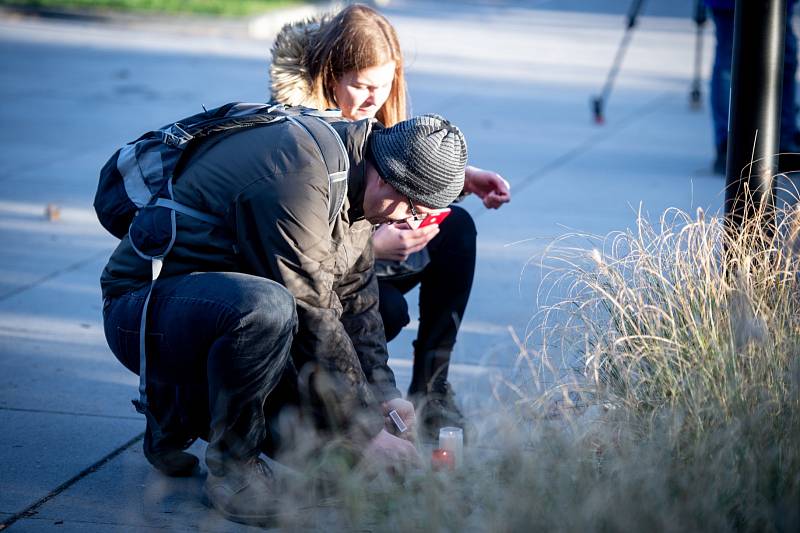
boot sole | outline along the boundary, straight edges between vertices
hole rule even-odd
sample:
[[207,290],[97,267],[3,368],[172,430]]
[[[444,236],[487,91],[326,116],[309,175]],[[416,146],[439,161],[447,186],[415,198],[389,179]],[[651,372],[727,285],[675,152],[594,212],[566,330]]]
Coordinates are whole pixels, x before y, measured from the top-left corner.
[[235,522],[247,525],[260,526],[276,526],[276,518],[280,515],[277,511],[268,515],[248,515],[232,513],[214,503],[204,486],[202,497],[202,501],[208,508],[213,509],[226,519]]
[[179,452],[183,457],[178,461],[184,464],[176,465],[175,461],[171,462],[164,460],[156,454],[150,454],[146,452],[145,456],[149,463],[160,472],[169,477],[190,477],[195,473],[199,471],[199,459],[194,455],[184,452]]

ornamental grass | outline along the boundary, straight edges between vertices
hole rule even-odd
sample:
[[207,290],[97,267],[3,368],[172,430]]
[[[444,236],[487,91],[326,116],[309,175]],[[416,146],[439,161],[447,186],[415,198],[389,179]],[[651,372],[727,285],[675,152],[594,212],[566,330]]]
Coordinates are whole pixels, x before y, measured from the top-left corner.
[[[640,213],[632,229],[603,236],[570,233],[552,242],[538,262],[544,271],[539,314],[526,338],[540,341],[537,349],[522,341],[513,374],[495,379],[493,398],[482,399],[483,410],[471,414],[477,426],[467,445],[465,466],[456,472],[433,472],[425,466],[395,474],[352,470],[331,445],[305,458],[306,472],[327,480],[324,489],[310,491],[307,481],[286,491],[280,525],[288,529],[331,529],[394,531],[794,531],[800,530],[800,234],[797,214],[789,207],[773,213],[755,212],[736,231],[727,228],[723,217],[669,209],[653,224]],[[544,376],[556,377],[551,386],[543,388]]]

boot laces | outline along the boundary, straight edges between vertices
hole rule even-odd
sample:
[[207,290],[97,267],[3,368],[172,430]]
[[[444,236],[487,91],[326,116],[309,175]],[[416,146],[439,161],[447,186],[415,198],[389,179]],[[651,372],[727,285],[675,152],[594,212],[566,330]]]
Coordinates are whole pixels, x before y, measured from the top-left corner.
[[259,458],[255,458],[255,459],[251,461],[250,465],[254,474],[261,475],[270,481],[274,479],[274,474],[272,470],[267,463]]
[[455,394],[449,382],[445,381],[444,383],[437,386],[430,395],[429,404],[443,411],[446,411],[460,418],[464,417],[455,402]]

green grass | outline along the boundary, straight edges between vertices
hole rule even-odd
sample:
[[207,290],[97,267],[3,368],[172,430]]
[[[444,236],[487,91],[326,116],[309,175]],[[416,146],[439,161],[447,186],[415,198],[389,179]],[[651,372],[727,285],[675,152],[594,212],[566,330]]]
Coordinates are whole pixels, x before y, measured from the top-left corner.
[[302,0],[0,0],[0,6],[8,6],[37,8],[79,10],[112,10],[130,12],[163,13],[177,14],[181,13],[192,14],[231,16],[245,16],[285,7],[306,3]]

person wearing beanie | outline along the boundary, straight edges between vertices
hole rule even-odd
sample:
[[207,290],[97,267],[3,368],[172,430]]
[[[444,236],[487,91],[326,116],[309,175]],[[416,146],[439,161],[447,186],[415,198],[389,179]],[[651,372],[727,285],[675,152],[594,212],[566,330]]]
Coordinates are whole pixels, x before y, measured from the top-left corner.
[[398,223],[413,218],[421,219],[431,213],[448,206],[459,197],[464,188],[467,151],[466,142],[461,130],[439,115],[428,114],[412,118],[385,129],[376,128],[368,138],[366,154],[367,168],[366,191],[364,201],[364,217],[374,224]]
[[435,209],[447,207],[463,192],[467,149],[463,134],[445,119],[437,115],[423,115],[400,123],[388,129],[376,131],[370,138],[368,149],[369,159],[374,162],[383,180],[418,204]]
[[[295,451],[297,444],[282,428],[307,429],[326,442],[333,439],[372,464],[392,468],[421,461],[412,441],[415,429],[415,406],[402,398],[388,361],[370,238],[375,224],[400,224],[450,204],[463,189],[467,145],[460,130],[442,117],[425,114],[384,129],[371,118],[356,122],[326,117],[331,142],[319,144],[298,121],[285,120],[258,127],[240,128],[206,138],[189,153],[172,184],[172,198],[190,211],[176,211],[154,205],[142,217],[148,221],[137,227],[138,215],[109,260],[101,276],[105,336],[113,354],[131,371],[140,373],[140,325],[146,324],[145,414],[147,423],[144,444],[145,457],[158,469],[171,476],[191,475],[199,463],[196,457],[184,451],[196,438],[207,439],[205,500],[229,520],[255,524],[267,523],[275,516],[276,486],[268,465],[258,458],[261,451],[279,459],[281,450]],[[141,256],[130,237],[143,233],[172,236],[172,245],[156,281],[152,281],[151,261]],[[328,161],[348,161],[342,206],[331,214],[329,203],[334,193]],[[397,437],[387,415],[394,409],[411,429]],[[146,218],[163,208],[168,216]],[[196,219],[191,210],[206,215]]]
[[[413,373],[407,396],[417,405],[422,435],[433,440],[442,426],[465,427],[465,419],[457,405],[448,378],[449,365],[471,290],[475,268],[477,231],[471,216],[465,209],[453,204],[449,217],[441,223],[417,228],[404,224],[386,224],[377,228],[372,238],[380,293],[379,304],[387,341],[394,339],[411,322],[405,295],[419,285],[419,324],[413,346]],[[396,31],[386,18],[367,5],[353,4],[330,16],[285,25],[273,44],[270,71],[271,101],[320,109],[339,108],[345,117],[355,120],[374,117],[386,126],[392,126],[405,119],[407,105],[402,53]],[[479,197],[486,208],[497,209],[510,200],[509,184],[497,173],[467,165],[462,196],[472,193]],[[436,200],[437,169],[419,169],[413,176],[416,186],[431,180],[419,205]],[[412,176],[398,176],[394,184],[401,190]],[[392,181],[391,165],[387,165],[386,173]]]

